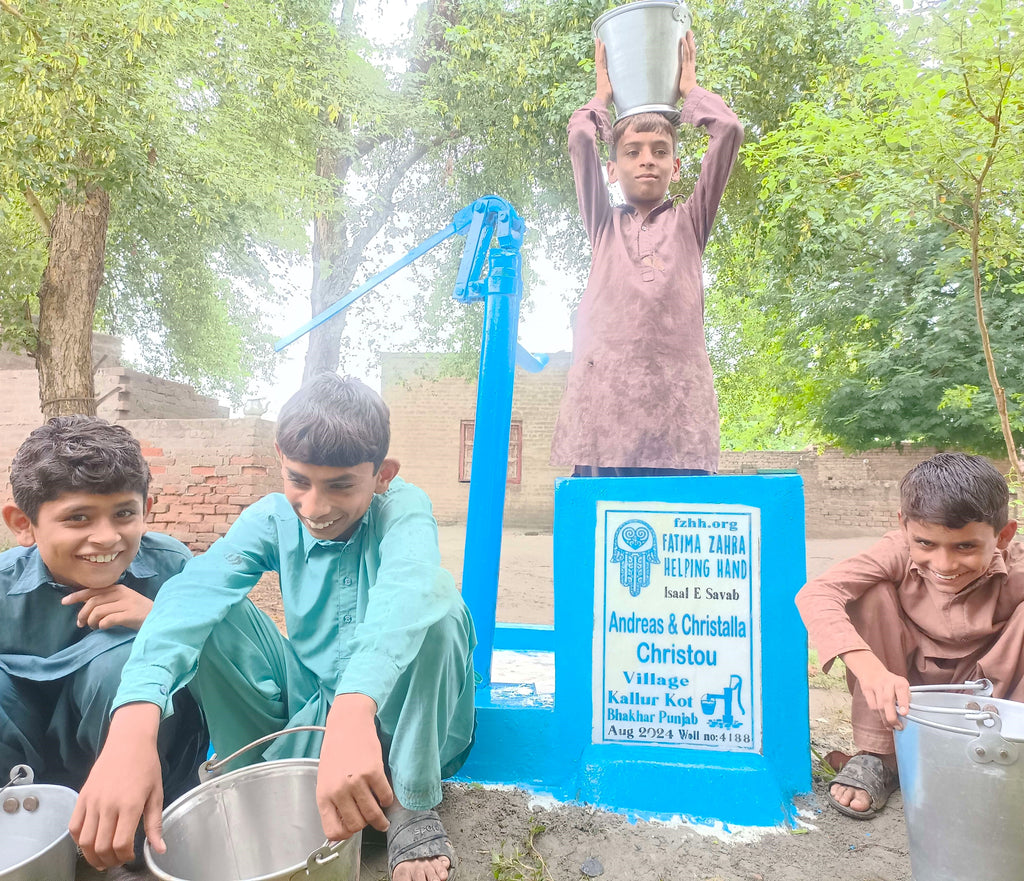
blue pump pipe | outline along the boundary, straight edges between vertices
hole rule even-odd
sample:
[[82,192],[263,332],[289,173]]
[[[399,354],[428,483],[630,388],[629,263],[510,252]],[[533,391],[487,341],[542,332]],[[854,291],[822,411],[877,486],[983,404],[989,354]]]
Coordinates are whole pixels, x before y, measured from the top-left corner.
[[[473,657],[479,687],[489,685],[496,620],[496,609],[515,365],[534,373],[546,366],[547,355],[532,355],[516,342],[522,293],[521,248],[525,225],[510,203],[496,196],[484,196],[457,212],[452,222],[300,327],[274,343],[277,352],[344,310],[367,292],[457,232],[467,237],[453,296],[464,303],[484,300],[484,324],[481,348],[463,572],[463,596],[476,624],[478,644]],[[489,247],[496,237],[497,247]]]

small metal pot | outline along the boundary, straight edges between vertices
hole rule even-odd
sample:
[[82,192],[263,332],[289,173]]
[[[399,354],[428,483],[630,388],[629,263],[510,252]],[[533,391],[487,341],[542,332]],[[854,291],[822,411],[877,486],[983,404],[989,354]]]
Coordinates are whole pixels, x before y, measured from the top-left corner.
[[[316,795],[317,759],[288,759],[261,763],[210,779],[176,800],[163,812],[163,837],[168,850],[158,855],[146,841],[145,858],[150,871],[162,881],[359,881],[361,833],[341,843],[324,842]],[[205,772],[210,775],[244,751],[276,736],[301,729],[288,729],[249,745],[223,760],[207,762]]]
[[17,765],[11,771],[9,783],[0,788],[0,881],[74,881],[78,850],[67,829],[77,798],[77,792],[66,787],[46,784],[35,784],[32,769],[25,765]]

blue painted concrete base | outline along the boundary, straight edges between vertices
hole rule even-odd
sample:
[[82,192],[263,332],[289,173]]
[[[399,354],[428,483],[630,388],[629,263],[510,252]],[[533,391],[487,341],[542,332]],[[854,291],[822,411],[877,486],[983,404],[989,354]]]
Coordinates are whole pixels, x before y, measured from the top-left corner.
[[[733,477],[579,479],[560,482],[556,489],[555,548],[555,627],[550,629],[499,624],[496,639],[502,647],[530,651],[555,649],[555,697],[524,688],[494,685],[477,690],[478,740],[459,778],[485,783],[512,784],[565,801],[580,802],[639,818],[680,818],[745,826],[774,826],[795,820],[794,797],[811,789],[806,636],[792,600],[805,579],[802,482],[796,475]],[[747,520],[756,526],[756,555],[749,557],[760,578],[747,579],[757,597],[748,623],[758,627],[749,668],[722,666],[721,673],[681,665],[673,669],[698,683],[700,675],[714,685],[690,694],[689,708],[670,745],[647,742],[604,742],[603,713],[616,720],[633,713],[633,706],[601,708],[612,697],[608,683],[625,668],[594,653],[599,643],[606,654],[618,630],[596,619],[595,592],[614,589],[603,614],[612,609],[639,626],[662,627],[672,613],[691,621],[716,621],[727,637],[702,640],[676,628],[642,640],[625,663],[629,670],[662,670],[646,663],[654,645],[682,665],[684,648],[728,652],[738,640],[729,643],[730,621],[742,617],[742,602],[717,607],[679,600],[658,615],[648,611],[678,587],[714,584],[714,578],[666,580],[685,559],[673,550],[684,538],[660,529],[661,551],[650,565],[649,584],[627,593],[616,563],[623,551],[611,548],[610,531],[603,540],[598,514],[610,508],[637,511],[659,532],[658,523],[692,524],[725,511],[754,511]],[[715,743],[689,748],[685,739],[729,738],[731,731],[753,731],[752,745],[736,751]],[[738,559],[707,552],[710,541],[704,536],[704,557],[690,553],[691,560],[739,570]],[[735,684],[734,716],[722,715],[723,699]],[[664,692],[638,690],[636,699],[666,703]],[[651,726],[617,725],[642,738]],[[636,532],[623,547],[630,553],[642,544]],[[620,676],[614,700],[626,702]],[[678,506],[682,516],[665,515],[665,507]],[[658,707],[640,707],[657,716]],[[750,687],[750,670],[758,683]],[[685,691],[670,692],[679,700]]]
[[[808,763],[806,782],[794,786],[792,780],[780,778],[775,768],[761,756],[710,755],[702,751],[669,751],[657,746],[588,745],[577,757],[567,756],[565,739],[559,737],[553,696],[533,694],[512,684],[478,689],[476,746],[456,779],[483,783],[513,785],[566,802],[583,803],[604,810],[626,814],[635,819],[670,819],[678,817],[700,823],[720,822],[742,826],[770,826],[795,823],[794,797],[811,789]],[[794,718],[794,739],[809,742],[799,730],[806,722]]]

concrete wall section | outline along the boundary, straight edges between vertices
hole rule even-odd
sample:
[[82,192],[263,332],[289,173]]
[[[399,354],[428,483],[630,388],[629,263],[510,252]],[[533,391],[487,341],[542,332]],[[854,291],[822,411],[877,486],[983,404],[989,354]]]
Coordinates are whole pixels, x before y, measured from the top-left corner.
[[[440,375],[438,356],[410,355],[386,355],[383,361],[382,392],[391,409],[393,454],[402,461],[402,474],[429,492],[439,522],[464,522],[468,500],[468,484],[459,482],[460,422],[475,418],[476,382]],[[722,451],[720,474],[750,475],[795,471],[804,479],[807,536],[830,537],[854,534],[874,534],[897,525],[898,481],[914,464],[935,453],[935,449],[908,446],[854,453],[835,449],[791,451]],[[517,370],[512,419],[522,422],[523,445],[521,483],[506,485],[505,523],[510,526],[550,531],[553,524],[553,481],[570,470],[548,465],[551,438],[570,360],[568,353],[556,353],[547,368],[536,375]],[[1009,463],[997,460],[996,466],[1006,474]]]
[[[443,523],[464,522],[468,504],[469,484],[459,481],[461,424],[465,420],[476,420],[476,382],[454,377],[441,377],[439,360],[416,355],[386,355],[382,367],[382,393],[391,410],[392,435],[391,454],[402,463],[401,475],[425,490],[432,499],[436,518]],[[553,354],[551,367],[536,375],[517,370],[512,419],[522,423],[521,482],[506,485],[505,524],[509,526],[550,528],[554,517],[553,489],[555,477],[566,475],[566,470],[548,465],[551,438],[564,386],[569,356],[565,353]]]

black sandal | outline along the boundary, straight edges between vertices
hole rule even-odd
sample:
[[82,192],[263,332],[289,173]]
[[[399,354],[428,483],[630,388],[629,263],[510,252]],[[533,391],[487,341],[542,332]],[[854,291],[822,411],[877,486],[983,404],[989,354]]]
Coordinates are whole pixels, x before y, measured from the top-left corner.
[[407,811],[399,822],[392,822],[387,831],[387,844],[389,877],[393,877],[394,867],[403,862],[418,859],[427,859],[439,856],[443,856],[449,859],[448,881],[455,879],[456,859],[450,840],[436,811],[429,811]]

